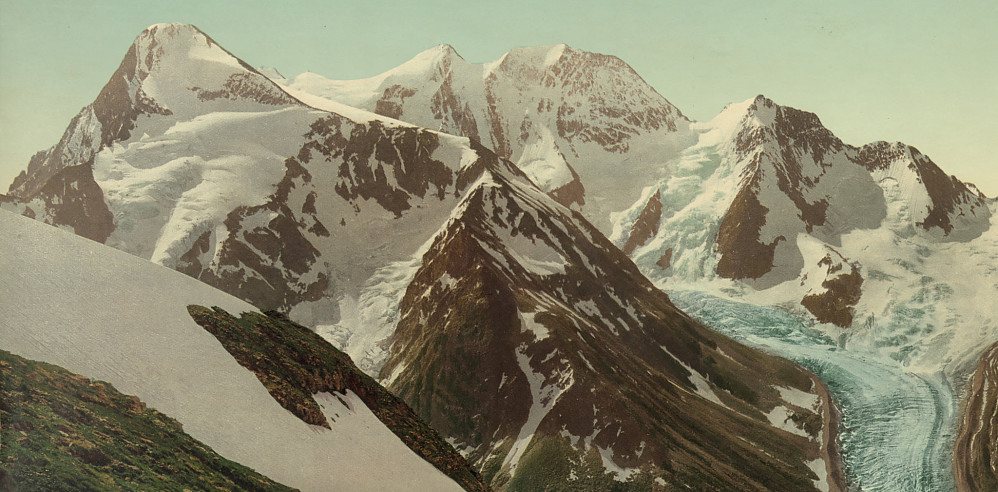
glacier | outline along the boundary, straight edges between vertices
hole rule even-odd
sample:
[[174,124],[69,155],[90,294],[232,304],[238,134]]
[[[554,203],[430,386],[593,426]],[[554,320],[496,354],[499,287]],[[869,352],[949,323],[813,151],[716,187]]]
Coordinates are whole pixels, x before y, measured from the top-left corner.
[[943,372],[915,372],[881,352],[859,346],[846,348],[836,340],[811,327],[804,319],[780,309],[739,302],[692,290],[671,290],[670,295],[675,305],[706,325],[741,342],[792,360],[812,371],[827,384],[842,414],[838,440],[844,462],[849,490],[877,491],[946,492],[955,490],[951,461],[958,400]]

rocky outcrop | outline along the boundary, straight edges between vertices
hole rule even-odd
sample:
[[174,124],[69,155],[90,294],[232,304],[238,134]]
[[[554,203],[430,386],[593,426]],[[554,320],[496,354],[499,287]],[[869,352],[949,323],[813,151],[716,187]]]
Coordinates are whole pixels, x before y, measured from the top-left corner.
[[[220,99],[267,105],[301,105],[269,80],[219,46],[209,37],[194,26],[175,24],[153,25],[141,33],[125,54],[119,66],[91,104],[82,109],[72,121],[57,144],[50,149],[34,155],[25,170],[16,177],[9,189],[10,199],[5,208],[57,225],[70,227],[83,236],[102,242],[106,241],[115,228],[114,218],[105,201],[104,192],[94,180],[93,166],[98,153],[116,143],[124,143],[133,138],[137,126],[175,116],[174,109],[188,110],[193,103],[184,97],[203,103]],[[172,86],[182,80],[199,80],[206,86],[174,91]],[[212,56],[187,56],[197,50],[213,51]],[[226,56],[235,62],[235,67],[226,64]],[[218,65],[226,67],[221,72]]]
[[768,208],[761,204],[756,194],[758,190],[758,177],[749,180],[735,197],[720,223],[716,241],[716,247],[719,255],[716,272],[719,276],[736,280],[745,279],[757,279],[769,273],[774,263],[775,249],[779,242],[787,239],[783,236],[778,236],[770,242],[760,240],[761,229],[765,225]]
[[644,244],[651,238],[657,234],[661,219],[662,208],[660,191],[657,191],[649,200],[635,222],[628,237],[627,241],[621,249],[625,254],[630,255],[638,247]]
[[[882,229],[913,245],[911,253],[919,255],[935,242],[972,241],[990,228],[989,200],[970,185],[943,173],[932,161],[912,147],[899,143],[878,142],[857,148],[843,143],[812,113],[780,105],[762,96],[726,107],[714,120],[699,127],[701,141],[683,151],[669,166],[672,174],[658,180],[652,192],[662,197],[658,223],[650,226],[647,197],[633,204],[616,218],[614,242],[632,254],[648,276],[663,280],[679,276],[688,281],[716,276],[734,280],[754,290],[765,290],[786,282],[800,281],[802,288],[797,298],[782,301],[801,304],[820,321],[851,327],[862,292],[863,262],[869,253],[842,247],[849,235]],[[837,259],[836,248],[851,257],[841,273],[811,271],[828,254]]]
[[[826,277],[820,285],[826,290],[820,293],[805,295],[801,301],[802,305],[816,317],[819,322],[835,324],[840,327],[848,327],[852,325],[853,319],[852,307],[861,299],[863,278],[857,266],[840,261],[833,264],[832,255],[828,254],[818,262],[818,267],[827,266]],[[849,267],[849,272],[841,271],[844,266]]]
[[484,491],[488,489],[465,459],[424,422],[405,404],[356,367],[348,356],[339,351],[311,330],[292,322],[279,313],[244,313],[240,320],[219,308],[210,309],[198,306],[189,306],[188,310],[195,321],[218,339],[229,353],[242,365],[254,373],[275,399],[286,409],[308,424],[330,428],[329,423],[312,395],[323,392],[345,394],[347,390],[356,394],[373,413],[413,451],[469,491]]
[[968,382],[966,398],[961,402],[962,415],[960,419],[959,431],[954,447],[954,474],[958,491],[981,492],[998,489],[998,342],[987,349],[982,356],[976,370]]
[[32,195],[20,199],[10,196],[0,201],[0,207],[52,225],[71,229],[78,235],[103,243],[115,229],[114,218],[105,201],[103,191],[94,179],[90,162],[61,168],[46,180],[44,185]]

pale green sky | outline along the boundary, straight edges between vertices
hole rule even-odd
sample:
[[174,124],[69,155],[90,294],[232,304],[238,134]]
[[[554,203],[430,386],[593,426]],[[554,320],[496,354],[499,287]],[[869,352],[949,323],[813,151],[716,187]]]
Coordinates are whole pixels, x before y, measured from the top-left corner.
[[255,66],[273,66],[289,77],[306,70],[341,79],[366,77],[392,68],[432,45],[448,43],[470,62],[492,61],[513,47],[566,43],[576,48],[619,56],[692,119],[708,120],[726,104],[763,94],[781,104],[815,112],[830,129],[848,143],[857,145],[876,140],[899,140],[920,148],[947,172],[977,184],[988,196],[998,196],[998,158],[992,148],[998,129],[998,2],[990,1],[708,1],[425,1],[197,2],[0,0],[0,192],[26,164],[31,154],[55,144],[72,117],[95,98],[138,33],[153,22],[183,22],[197,25],[230,51]]

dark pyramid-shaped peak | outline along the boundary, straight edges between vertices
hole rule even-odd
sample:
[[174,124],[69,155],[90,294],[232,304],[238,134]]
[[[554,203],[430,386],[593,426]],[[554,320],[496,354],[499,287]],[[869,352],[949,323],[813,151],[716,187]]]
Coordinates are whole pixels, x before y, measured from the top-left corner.
[[[564,476],[550,476],[551,483],[584,483],[588,480],[613,480],[613,469],[627,469],[649,481],[659,478],[675,485],[694,476],[707,477],[702,484],[764,484],[779,489],[806,489],[812,485],[803,457],[820,455],[819,433],[796,437],[770,427],[763,416],[782,401],[777,386],[818,393],[820,383],[792,364],[757,352],[707,330],[680,311],[638,271],[632,262],[577,213],[560,206],[510,166],[497,160],[489,164],[431,244],[400,305],[401,318],[392,340],[391,354],[380,372],[389,387],[468,455],[494,487],[508,482],[510,489],[539,478],[538,464],[564,471]],[[573,462],[595,465],[586,471],[569,472]],[[800,415],[820,419],[813,409],[800,409]],[[667,461],[677,468],[661,467]]]

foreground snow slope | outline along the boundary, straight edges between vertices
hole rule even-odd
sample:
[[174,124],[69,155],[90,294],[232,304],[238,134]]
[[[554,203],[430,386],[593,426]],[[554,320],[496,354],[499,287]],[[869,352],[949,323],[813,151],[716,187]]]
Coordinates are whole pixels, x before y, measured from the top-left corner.
[[411,451],[353,395],[324,399],[325,412],[330,418],[331,431],[307,425],[281,407],[251,372],[238,365],[213,336],[194,323],[185,308],[192,303],[216,305],[233,312],[252,310],[250,305],[174,271],[12,213],[2,212],[0,216],[0,247],[5,253],[0,260],[0,271],[6,280],[0,286],[0,346],[21,356],[59,365],[77,373],[108,381],[124,393],[137,395],[150,405],[183,423],[185,431],[226,457],[244,464],[282,483],[307,490],[347,489],[352,490],[458,490],[458,486]]

